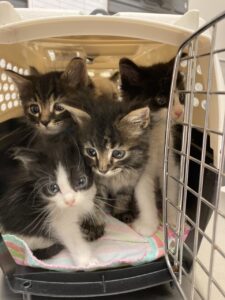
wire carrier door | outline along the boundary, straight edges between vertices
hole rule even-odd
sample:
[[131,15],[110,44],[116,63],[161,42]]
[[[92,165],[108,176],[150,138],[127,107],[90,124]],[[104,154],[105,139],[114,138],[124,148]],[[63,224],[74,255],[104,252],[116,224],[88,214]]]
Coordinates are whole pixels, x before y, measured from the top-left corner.
[[[218,58],[225,55],[225,35],[218,47],[217,38],[218,31],[221,30],[225,33],[225,12],[199,30],[183,43],[177,54],[171,91],[166,133],[164,172],[164,188],[163,192],[164,208],[164,221],[166,252],[166,258],[169,269],[176,283],[183,298],[188,300],[197,299],[216,300],[225,299],[225,190],[225,171],[224,167],[225,159],[225,93],[224,82]],[[173,110],[175,99],[182,96],[184,103],[184,113],[181,121],[173,121]],[[170,224],[167,217],[169,209],[175,209],[177,216],[176,228]],[[172,229],[176,235],[176,242],[172,249],[168,249],[168,229]],[[176,206],[170,197],[170,188],[175,183],[178,190],[178,202]],[[170,164],[171,155],[179,162],[179,171],[175,176]],[[184,80],[184,86],[180,88],[177,84],[178,72],[182,73]],[[201,34],[209,37],[208,42],[203,42],[199,38]],[[188,227],[190,232],[186,240],[184,236]],[[174,135],[179,142],[174,143]],[[178,129],[175,133],[174,127]]]

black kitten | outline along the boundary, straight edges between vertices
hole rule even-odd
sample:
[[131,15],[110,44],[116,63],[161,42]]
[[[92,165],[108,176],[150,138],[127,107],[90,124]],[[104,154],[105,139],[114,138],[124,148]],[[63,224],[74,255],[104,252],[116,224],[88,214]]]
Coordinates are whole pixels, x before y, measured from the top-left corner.
[[[141,103],[147,103],[151,110],[151,127],[149,133],[149,147],[148,154],[149,158],[146,164],[145,168],[136,188],[136,196],[138,207],[140,214],[133,224],[134,229],[142,235],[151,235],[157,229],[158,223],[155,215],[156,193],[157,182],[161,192],[163,188],[163,173],[164,151],[166,124],[167,109],[169,104],[169,98],[173,72],[174,58],[167,63],[161,63],[146,67],[136,65],[135,63],[125,58],[120,60],[121,88],[124,101],[130,103],[137,100]],[[184,99],[182,93],[179,96],[175,96],[172,111],[174,121],[178,121],[182,117],[184,109]],[[169,151],[169,168],[171,173],[175,178],[179,178],[179,164],[176,162],[174,152]],[[177,204],[178,188],[176,181],[170,179],[168,190],[168,197],[175,205]],[[170,205],[168,209],[168,217],[170,224],[176,225],[176,210]],[[177,86],[183,90],[183,77],[178,71]],[[171,145],[174,145],[174,136],[171,136]],[[152,220],[155,220],[155,226],[152,226]],[[173,130],[175,133],[175,126]]]
[[[170,90],[172,81],[173,70],[175,58],[171,59],[168,63],[160,63],[149,66],[139,66],[129,59],[127,58],[122,58],[120,61],[119,66],[121,78],[121,89],[124,101],[130,101],[133,99],[138,99],[139,101],[143,101],[148,102],[150,108],[152,112],[156,111],[161,108],[168,107],[169,101]],[[183,89],[183,77],[179,71],[178,73],[177,82],[177,86],[181,89]],[[181,104],[184,104],[184,95],[180,93],[179,98]]]

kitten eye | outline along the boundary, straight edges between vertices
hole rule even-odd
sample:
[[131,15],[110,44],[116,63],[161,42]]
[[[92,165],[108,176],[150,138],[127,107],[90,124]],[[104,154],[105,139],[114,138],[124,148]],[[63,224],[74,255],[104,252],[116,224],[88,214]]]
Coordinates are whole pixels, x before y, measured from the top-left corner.
[[84,175],[80,177],[77,181],[75,185],[76,188],[78,189],[82,189],[86,187],[88,182],[87,176]]
[[113,158],[120,159],[124,157],[126,152],[123,150],[113,150],[112,155]]
[[96,157],[97,155],[97,153],[95,149],[93,148],[87,148],[86,150],[87,154],[91,157]]
[[33,104],[31,105],[30,105],[29,109],[31,114],[36,115],[40,113],[40,109],[38,105],[37,104]]
[[60,190],[58,185],[55,183],[53,183],[49,185],[48,188],[49,192],[53,195],[57,194]]
[[64,107],[63,108],[60,104],[56,103],[54,106],[54,110],[57,112],[63,112],[65,110]]
[[162,96],[163,97],[156,97],[156,103],[161,106],[166,105],[168,101],[168,99]]

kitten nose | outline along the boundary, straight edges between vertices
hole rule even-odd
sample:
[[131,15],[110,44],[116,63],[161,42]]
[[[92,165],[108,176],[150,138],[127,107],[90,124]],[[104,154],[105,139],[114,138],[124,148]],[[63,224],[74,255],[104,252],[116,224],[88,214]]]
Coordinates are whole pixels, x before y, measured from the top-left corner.
[[177,119],[183,114],[183,108],[182,108],[179,106],[175,106],[174,109],[174,114]]
[[99,172],[103,174],[106,174],[108,170],[108,169],[99,168]]
[[67,193],[65,194],[64,195],[64,199],[65,203],[69,206],[73,206],[75,203],[74,195],[71,193]]
[[177,118],[178,118],[182,115],[182,111],[181,110],[177,110],[176,112],[176,109],[174,113]]
[[46,128],[47,126],[48,125],[50,121],[48,120],[42,120],[41,122]]

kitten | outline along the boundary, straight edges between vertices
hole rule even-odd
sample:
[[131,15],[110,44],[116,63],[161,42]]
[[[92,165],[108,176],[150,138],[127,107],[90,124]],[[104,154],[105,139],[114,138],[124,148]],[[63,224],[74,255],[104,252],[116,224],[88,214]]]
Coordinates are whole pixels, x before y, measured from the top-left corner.
[[[95,201],[96,187],[93,181],[93,175],[90,168],[86,164],[79,151],[76,140],[70,136],[59,137],[59,144],[41,144],[39,149],[15,148],[14,153],[14,157],[20,164],[11,170],[11,176],[8,178],[0,178],[1,182],[5,183],[5,189],[1,196],[0,209],[0,223],[4,233],[9,233],[21,236],[28,244],[32,249],[39,248],[44,248],[54,243],[60,243],[66,247],[75,263],[80,264],[88,264],[91,255],[90,246],[84,237],[80,227],[80,223],[94,212],[95,206]],[[40,243],[44,243],[42,247]]]
[[[121,79],[121,89],[123,100],[129,102],[133,99],[138,99],[138,101],[143,101],[148,103],[151,110],[151,112],[157,111],[161,108],[167,108],[169,103],[169,98],[172,79],[174,63],[174,58],[166,63],[159,63],[148,67],[136,65],[134,62],[127,58],[122,58],[119,63],[119,67]],[[177,82],[177,86],[181,89],[183,89],[184,83],[182,74],[178,72]],[[184,95],[180,93],[179,97],[179,101],[175,102],[177,106],[180,101],[180,105],[184,104]],[[179,107],[180,110],[182,107]]]
[[31,75],[25,76],[9,70],[6,70],[7,75],[12,78],[18,89],[26,121],[31,127],[36,129],[40,134],[56,134],[68,127],[72,125],[70,115],[61,105],[62,99],[67,98],[69,99],[78,89],[87,88],[93,89],[93,84],[89,78],[87,73],[85,61],[80,58],[74,58],[69,63],[63,72],[56,71],[44,74],[40,74],[35,68],[31,67]]
[[[174,59],[166,63],[162,63],[147,67],[138,66],[134,62],[124,58],[120,62],[121,85],[122,93],[124,101],[131,102],[134,100],[147,103],[151,109],[151,127],[149,135],[149,158],[144,171],[135,191],[135,197],[138,201],[139,215],[132,225],[135,230],[139,233],[147,236],[153,233],[150,220],[155,217],[155,212],[152,216],[152,203],[156,203],[156,183],[159,182],[159,186],[162,192],[163,186],[163,171],[164,151],[166,124],[167,110],[169,102],[170,89],[173,71]],[[183,110],[184,98],[181,94],[179,99],[177,96],[174,101],[172,113],[174,121],[177,121],[183,116]],[[178,187],[175,181],[171,179],[168,192],[168,197],[173,204],[176,205],[178,196]],[[179,169],[179,164],[176,162],[174,154],[170,150],[169,159],[169,168],[173,176],[178,179]],[[176,211],[170,206],[168,209],[168,219],[170,224],[176,225]],[[183,82],[182,75],[178,72],[178,79],[177,84],[182,90]],[[172,136],[171,138],[171,145],[175,144]],[[175,126],[171,129],[176,131]]]
[[63,105],[72,115],[76,123],[79,124],[80,130],[79,134],[82,147],[88,163],[92,168],[95,174],[98,192],[97,197],[107,211],[117,216],[123,213],[128,204],[133,197],[134,190],[148,158],[148,140],[150,116],[150,111],[148,107],[133,104],[131,105],[105,97],[100,97],[97,99],[93,100],[90,95],[80,95],[76,96],[81,99],[82,106],[71,106],[77,101],[71,98],[71,102]]

